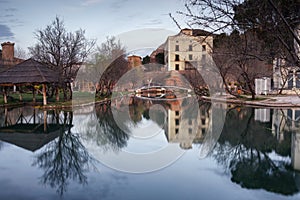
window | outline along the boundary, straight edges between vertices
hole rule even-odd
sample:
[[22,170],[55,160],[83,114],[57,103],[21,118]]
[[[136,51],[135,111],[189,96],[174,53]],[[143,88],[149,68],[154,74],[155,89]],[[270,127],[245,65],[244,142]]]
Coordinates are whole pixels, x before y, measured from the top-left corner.
[[179,51],[179,45],[175,45],[175,51]]
[[205,119],[201,119],[201,124],[204,125],[205,125],[206,120]]
[[175,129],[175,134],[177,135],[179,131],[179,129]]
[[202,45],[202,51],[206,51],[206,45]]
[[175,54],[175,61],[180,61],[179,56],[178,54]]
[[189,60],[193,60],[193,55],[191,54],[189,54]]
[[189,134],[192,134],[192,128],[189,128],[188,131]]
[[202,63],[205,63],[206,61],[206,55],[202,55]]
[[179,70],[179,64],[175,64],[175,70]]
[[179,125],[180,122],[179,119],[175,119],[175,125]]
[[189,45],[189,51],[193,51],[193,46],[191,45]]
[[179,116],[179,111],[175,111],[175,115],[178,116]]

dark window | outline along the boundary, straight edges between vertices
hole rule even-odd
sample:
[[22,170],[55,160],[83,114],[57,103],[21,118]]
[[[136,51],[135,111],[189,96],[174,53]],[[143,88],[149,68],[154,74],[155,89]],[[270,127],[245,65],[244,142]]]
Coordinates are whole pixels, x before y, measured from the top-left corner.
[[175,70],[179,70],[179,64],[175,64]]
[[202,63],[205,63],[206,61],[206,55],[202,55],[202,60],[201,58]]
[[292,110],[290,108],[287,112],[287,116],[291,119],[292,119]]
[[175,115],[178,116],[179,116],[179,111],[175,111]]
[[175,45],[175,51],[179,51],[179,45]]
[[189,51],[193,51],[193,46],[191,45],[189,45]]
[[180,129],[175,129],[175,134],[178,134],[179,130]]
[[179,119],[175,119],[175,125],[179,125],[180,122]]
[[192,134],[192,129],[190,127],[188,130],[189,135],[190,134]]
[[296,77],[296,88],[300,88],[300,72],[298,71],[297,70]]
[[295,120],[298,121],[300,117],[300,110],[296,110],[295,113]]
[[175,56],[175,61],[180,61],[179,56],[177,53]]
[[206,45],[202,45],[202,51],[206,51]]
[[191,54],[189,54],[189,60],[193,60],[193,55]]
[[289,72],[288,79],[288,89],[294,88],[293,87],[293,72]]
[[205,121],[207,121],[205,119],[201,119],[201,124],[204,125],[205,125]]

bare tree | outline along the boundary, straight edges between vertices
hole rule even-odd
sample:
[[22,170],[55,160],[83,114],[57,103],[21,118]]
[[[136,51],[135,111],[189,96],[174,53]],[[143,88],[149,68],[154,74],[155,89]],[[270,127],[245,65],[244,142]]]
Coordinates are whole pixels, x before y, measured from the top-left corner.
[[28,54],[25,50],[18,46],[17,46],[14,51],[14,54],[17,58],[24,59],[28,58]]
[[[294,63],[299,63],[299,55],[295,55],[294,42],[299,46],[300,44],[300,39],[298,34],[300,21],[300,3],[296,0],[263,0],[259,1],[253,0],[186,0],[185,11],[178,11],[179,14],[187,17],[187,22],[189,26],[196,26],[214,33],[228,33],[238,29],[241,33],[248,30],[255,30],[260,33],[262,39],[268,42],[269,45],[273,45],[269,52],[274,54],[284,52],[290,54],[289,56],[294,59]],[[278,47],[282,51],[278,52]]]
[[93,79],[98,81],[96,89],[96,93],[101,96],[109,96],[114,85],[117,81],[128,69],[128,64],[124,57],[126,49],[119,40],[117,41],[115,37],[107,37],[105,42],[103,42],[99,47],[98,45],[97,50],[92,61],[92,63],[89,67],[89,72],[93,78]]
[[262,42],[258,39],[256,34],[249,32],[241,34],[235,30],[231,35],[227,36],[222,36],[221,42],[217,42],[213,51],[213,55],[215,63],[219,70],[226,90],[232,95],[239,96],[239,94],[235,91],[233,92],[229,86],[229,81],[233,80],[237,81],[237,85],[245,92],[251,94],[252,99],[255,99],[255,95],[254,82],[255,78],[259,78],[264,76],[268,76],[272,75],[272,68],[267,66],[264,60],[266,59],[266,55],[264,54],[264,50],[262,46]]
[[[243,50],[236,54],[237,59],[241,59],[242,57],[247,58],[248,65],[245,65],[244,59],[243,64],[239,62],[242,70],[253,66],[249,65],[249,58],[254,62],[263,61],[270,63],[275,58],[282,58],[292,65],[299,67],[299,52],[300,40],[299,35],[300,13],[300,3],[296,0],[263,0],[259,1],[255,0],[186,0],[185,11],[179,11],[180,16],[186,16],[188,26],[204,29],[212,33],[225,33],[229,34],[236,30],[245,36],[253,33],[260,45],[260,51],[256,52],[248,45],[250,40],[245,38],[239,43],[236,41],[235,47],[243,46]],[[226,74],[230,71],[229,62],[221,62],[227,64],[227,68],[222,72]],[[244,78],[248,81],[248,74],[242,71]],[[223,52],[223,54],[231,53],[233,52]],[[263,50],[264,57],[261,56]],[[220,67],[224,69],[225,66]]]
[[63,21],[57,16],[54,21],[44,29],[38,30],[35,33],[36,39],[39,41],[34,46],[29,48],[30,53],[35,59],[39,61],[47,64],[53,69],[59,72],[59,83],[58,87],[62,88],[64,92],[64,99],[67,100],[72,98],[72,95],[70,83],[75,77],[80,67],[87,57],[91,52],[95,44],[95,40],[88,40],[85,36],[85,31],[81,29],[74,32],[67,32],[66,28]]

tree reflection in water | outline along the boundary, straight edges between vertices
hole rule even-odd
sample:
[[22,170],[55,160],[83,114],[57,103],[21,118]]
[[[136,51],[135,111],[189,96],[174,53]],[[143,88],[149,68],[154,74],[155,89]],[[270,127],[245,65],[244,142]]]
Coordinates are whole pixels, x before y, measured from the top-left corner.
[[41,182],[46,185],[50,185],[52,188],[56,188],[58,193],[61,195],[67,191],[67,187],[70,181],[78,181],[79,184],[87,184],[87,178],[85,172],[87,171],[92,160],[87,151],[85,147],[81,144],[80,138],[78,134],[71,133],[71,128],[73,116],[73,112],[64,112],[64,122],[63,127],[60,132],[59,137],[50,143],[47,144],[37,156],[35,161],[32,165],[40,167],[44,172],[41,178]]
[[[290,160],[283,157],[290,156],[291,148],[291,133],[285,133],[285,141],[278,141],[271,131],[271,123],[264,123],[254,120],[254,108],[239,108],[229,110],[226,117],[226,120],[223,131],[220,137],[218,145],[213,153],[213,157],[230,171],[232,181],[239,184],[243,187],[253,189],[264,189],[271,192],[287,195],[291,195],[299,192],[294,176],[296,172],[292,168]],[[277,153],[282,159],[275,159],[270,156],[271,151]]]
[[[93,119],[90,119],[84,131],[85,137],[86,140],[94,142],[98,146],[99,146],[105,151],[109,150],[118,151],[122,148],[127,146],[127,142],[130,136],[125,132],[126,130],[121,129],[115,121],[110,105],[102,104],[95,106],[96,112],[96,116],[89,116]],[[126,121],[122,122],[126,124]],[[122,126],[125,127],[127,126]]]

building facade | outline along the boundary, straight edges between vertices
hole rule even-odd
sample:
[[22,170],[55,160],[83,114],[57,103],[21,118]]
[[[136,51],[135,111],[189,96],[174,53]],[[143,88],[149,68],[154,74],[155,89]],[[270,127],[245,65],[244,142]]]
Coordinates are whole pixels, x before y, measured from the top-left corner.
[[196,68],[200,65],[205,64],[206,56],[212,52],[213,44],[213,35],[210,33],[203,30],[197,29],[182,29],[178,34],[173,36],[169,36],[165,44],[165,62],[167,66],[168,71],[172,70],[176,70],[178,71],[183,70],[187,70],[192,68]]
[[[287,90],[292,90],[299,89],[300,87],[300,71],[299,66],[292,65],[286,62],[286,60],[282,58],[275,58],[273,61],[273,78],[274,86],[273,88],[278,90],[282,89]],[[295,38],[294,42],[294,46],[295,54],[297,56],[298,62],[300,59],[300,45]],[[295,35],[299,37],[297,38],[300,39],[300,25],[297,25],[299,26],[295,28]]]

